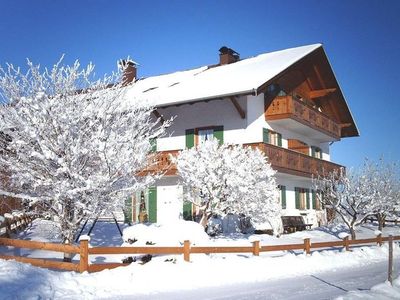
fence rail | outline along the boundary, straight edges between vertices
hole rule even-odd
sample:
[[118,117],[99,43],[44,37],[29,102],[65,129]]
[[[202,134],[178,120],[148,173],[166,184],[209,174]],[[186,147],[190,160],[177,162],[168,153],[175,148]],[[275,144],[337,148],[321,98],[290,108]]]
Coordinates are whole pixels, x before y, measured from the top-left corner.
[[[353,245],[374,244],[381,245],[390,238],[379,235],[375,238],[369,238],[365,239],[351,240],[347,237],[344,240],[323,242],[313,242],[308,238],[304,239],[303,243],[295,244],[273,245],[260,245],[259,241],[252,242],[252,246],[191,246],[190,241],[185,241],[183,245],[179,247],[158,247],[154,246],[134,247],[98,247],[90,248],[88,240],[81,240],[79,246],[58,244],[32,241],[18,240],[7,238],[0,238],[0,246],[12,246],[18,248],[38,249],[52,251],[79,254],[79,262],[75,263],[46,259],[22,257],[18,256],[0,255],[0,259],[11,259],[41,267],[52,268],[81,272],[95,272],[127,265],[130,263],[115,263],[89,264],[89,255],[126,254],[182,254],[185,261],[190,261],[190,255],[201,253],[205,254],[216,253],[250,253],[257,256],[262,252],[297,250],[303,251],[307,254],[311,253],[312,249],[331,248],[343,247],[347,252]],[[393,236],[393,240],[400,240],[400,236]]]

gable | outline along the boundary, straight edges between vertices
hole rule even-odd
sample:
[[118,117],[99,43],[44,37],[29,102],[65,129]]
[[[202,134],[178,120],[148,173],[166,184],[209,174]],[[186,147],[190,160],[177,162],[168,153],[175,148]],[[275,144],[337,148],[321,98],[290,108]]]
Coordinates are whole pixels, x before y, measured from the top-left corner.
[[277,84],[288,94],[295,94],[319,109],[324,114],[341,126],[341,137],[346,137],[359,136],[358,130],[352,115],[325,53],[324,49],[320,47],[296,63],[291,66],[274,79],[273,83]]

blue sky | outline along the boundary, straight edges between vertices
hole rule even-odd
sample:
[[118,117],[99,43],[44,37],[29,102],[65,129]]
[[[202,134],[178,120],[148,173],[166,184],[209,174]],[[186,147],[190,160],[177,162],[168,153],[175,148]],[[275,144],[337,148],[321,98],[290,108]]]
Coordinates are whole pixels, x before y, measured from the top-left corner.
[[218,50],[223,44],[233,48],[244,58],[266,52],[313,43],[323,43],[328,56],[361,133],[359,138],[347,138],[331,146],[332,160],[347,166],[358,166],[364,158],[377,159],[382,156],[387,160],[400,161],[400,98],[398,94],[400,82],[400,1],[375,1],[371,0],[349,1],[255,1],[251,0],[241,1],[120,1],[88,0],[74,1],[42,0],[34,1],[0,0],[0,65],[10,62],[16,65],[24,65],[27,57],[43,65],[52,65],[64,52],[68,63],[78,58],[84,65],[91,61],[95,63],[97,74],[109,73],[116,69],[116,60],[129,56],[140,63],[139,76],[149,76],[216,63],[218,59]]

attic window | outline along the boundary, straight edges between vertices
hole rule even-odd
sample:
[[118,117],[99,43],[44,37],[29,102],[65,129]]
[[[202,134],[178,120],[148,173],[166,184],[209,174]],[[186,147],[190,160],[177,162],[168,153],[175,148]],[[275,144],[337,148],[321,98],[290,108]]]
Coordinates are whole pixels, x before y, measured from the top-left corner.
[[147,89],[142,92],[144,93],[158,88],[159,87],[153,87],[148,89]]

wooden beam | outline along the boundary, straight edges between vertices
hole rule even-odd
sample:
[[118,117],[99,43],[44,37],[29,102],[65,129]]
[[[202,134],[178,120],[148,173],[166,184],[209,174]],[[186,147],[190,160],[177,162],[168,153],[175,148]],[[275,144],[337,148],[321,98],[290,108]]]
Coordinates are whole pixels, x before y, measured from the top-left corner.
[[313,69],[316,75],[319,82],[323,89],[327,88],[326,87],[325,83],[321,75],[317,66],[315,65],[313,65]]
[[157,110],[153,110],[153,113],[158,120],[159,118],[162,124],[166,121],[165,120],[162,116]]
[[350,127],[354,124],[351,123],[345,123],[338,125],[342,128],[345,128]]
[[[324,81],[321,75],[317,66],[315,65],[313,65],[313,69],[317,77],[320,84],[323,89],[326,89],[326,86]],[[337,109],[335,105],[333,105],[332,101],[328,101],[328,104],[331,109],[333,113],[336,117],[336,120],[334,121],[339,121],[340,119],[340,114]]]
[[242,119],[245,119],[245,112],[237,101],[235,97],[232,96],[230,97],[229,98],[233,104],[239,114]]
[[336,88],[328,88],[324,89],[316,90],[311,90],[309,94],[309,97],[312,99],[322,97],[327,95],[336,91]]
[[313,85],[310,78],[303,72],[305,71],[300,71],[305,79],[306,82],[309,89],[312,90],[313,90]]

